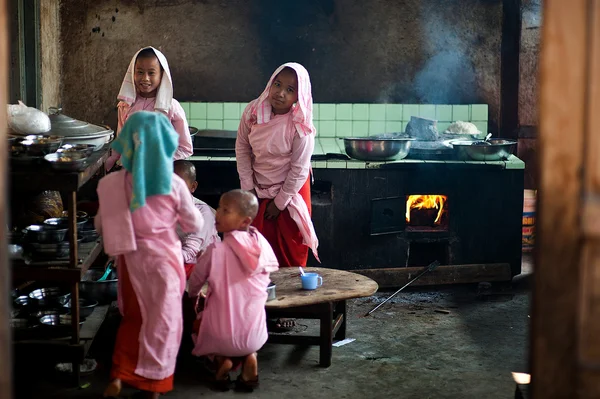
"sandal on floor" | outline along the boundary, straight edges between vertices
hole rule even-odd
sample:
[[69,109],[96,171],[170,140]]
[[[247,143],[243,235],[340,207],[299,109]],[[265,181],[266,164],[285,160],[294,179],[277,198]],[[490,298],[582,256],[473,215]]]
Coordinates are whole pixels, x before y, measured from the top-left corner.
[[268,319],[267,322],[267,327],[269,332],[281,333],[284,332],[290,332],[294,330],[296,323],[294,319]]
[[236,391],[243,392],[251,393],[252,392],[259,387],[259,380],[258,376],[253,380],[247,381],[243,379],[241,374],[240,374],[237,379],[235,383],[235,387]]
[[214,389],[221,392],[225,392],[230,390],[231,388],[231,384],[232,382],[229,375],[227,375],[226,379],[220,380],[216,380],[216,379],[213,381]]

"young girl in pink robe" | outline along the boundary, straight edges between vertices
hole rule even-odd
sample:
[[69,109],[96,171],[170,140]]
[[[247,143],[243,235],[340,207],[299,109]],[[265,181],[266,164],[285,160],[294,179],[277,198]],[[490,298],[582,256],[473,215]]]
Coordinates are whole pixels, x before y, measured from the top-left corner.
[[[177,100],[173,98],[173,88],[170,70],[165,56],[158,50],[152,47],[145,47],[137,52],[133,57],[129,65],[118,95],[118,124],[116,134],[118,136],[124,124],[132,113],[143,110],[162,112],[168,117],[179,136],[177,149],[174,155],[175,160],[187,158],[193,154],[193,147],[185,112]],[[121,156],[117,152],[113,151],[106,163],[106,169],[110,170]]]
[[211,245],[199,260],[189,280],[189,296],[197,297],[204,283],[208,281],[208,290],[206,296],[204,310],[198,314],[199,329],[194,336],[195,346],[192,353],[197,356],[214,356],[217,364],[216,383],[224,390],[229,389],[229,373],[237,362],[242,364],[242,370],[236,383],[238,389],[251,390],[258,386],[258,370],[256,353],[264,344],[268,338],[265,308],[270,273],[278,269],[277,260],[268,242],[255,228],[250,225],[258,210],[258,201],[252,193],[240,190],[234,190],[222,195],[216,215],[216,226],[218,231],[225,234],[222,242]]
[[250,103],[246,108],[241,119],[236,142],[236,161],[242,189],[255,192],[260,200],[260,210],[253,224],[266,238],[273,248],[280,266],[306,266],[309,247],[318,260],[317,248],[318,242],[311,218],[310,183],[311,159],[316,131],[312,119],[312,99],[310,79],[307,71],[302,65],[295,63],[285,63],[274,72],[261,96]]
[[142,111],[131,116],[112,146],[122,154],[123,169],[101,179],[97,189],[100,205],[95,221],[96,228],[103,237],[104,249],[108,256],[116,256],[119,279],[119,308],[123,317],[119,329],[113,355],[112,380],[105,392],[105,396],[117,397],[123,382],[141,390],[145,397],[158,398],[159,394],[172,390],[176,359],[182,336],[182,310],[181,303],[186,281],[183,264],[181,243],[176,231],[177,224],[186,232],[199,231],[203,226],[202,216],[195,207],[185,182],[173,173],[172,157],[177,147],[177,134],[164,114]]

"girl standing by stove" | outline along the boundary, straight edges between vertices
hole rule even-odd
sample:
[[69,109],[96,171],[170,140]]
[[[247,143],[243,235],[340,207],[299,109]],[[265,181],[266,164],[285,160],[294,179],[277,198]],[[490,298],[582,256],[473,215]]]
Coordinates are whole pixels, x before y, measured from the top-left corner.
[[237,167],[242,189],[254,192],[259,199],[260,205],[258,214],[253,224],[265,237],[272,246],[281,267],[292,266],[306,266],[309,247],[318,261],[318,241],[311,218],[310,178],[311,166],[310,162],[313,151],[316,132],[312,118],[312,108],[313,104],[309,74],[303,66],[297,63],[286,63],[278,68],[272,75],[263,93],[256,99],[248,104],[242,115],[236,142]]

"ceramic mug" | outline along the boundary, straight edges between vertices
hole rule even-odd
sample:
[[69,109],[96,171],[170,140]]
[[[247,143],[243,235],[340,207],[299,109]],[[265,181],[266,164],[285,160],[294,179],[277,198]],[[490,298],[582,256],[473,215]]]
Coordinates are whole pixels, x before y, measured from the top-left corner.
[[322,285],[322,277],[320,276],[316,273],[306,273],[303,275],[301,275],[302,288],[306,290],[314,290]]

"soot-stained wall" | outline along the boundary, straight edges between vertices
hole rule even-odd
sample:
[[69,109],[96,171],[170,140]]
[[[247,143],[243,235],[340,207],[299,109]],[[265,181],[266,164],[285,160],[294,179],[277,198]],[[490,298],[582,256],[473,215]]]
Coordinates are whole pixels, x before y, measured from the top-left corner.
[[498,123],[500,98],[500,51],[502,28],[502,0],[496,0],[304,0],[298,1],[248,0],[99,0],[94,2],[61,2],[62,76],[62,101],[64,112],[71,116],[93,122],[115,124],[116,96],[131,57],[141,46],[152,45],[163,51],[169,60],[175,87],[175,97],[182,101],[248,101],[259,95],[272,71],[283,62],[296,61],[305,65],[311,74],[314,102],[474,103],[488,103],[492,127]]

